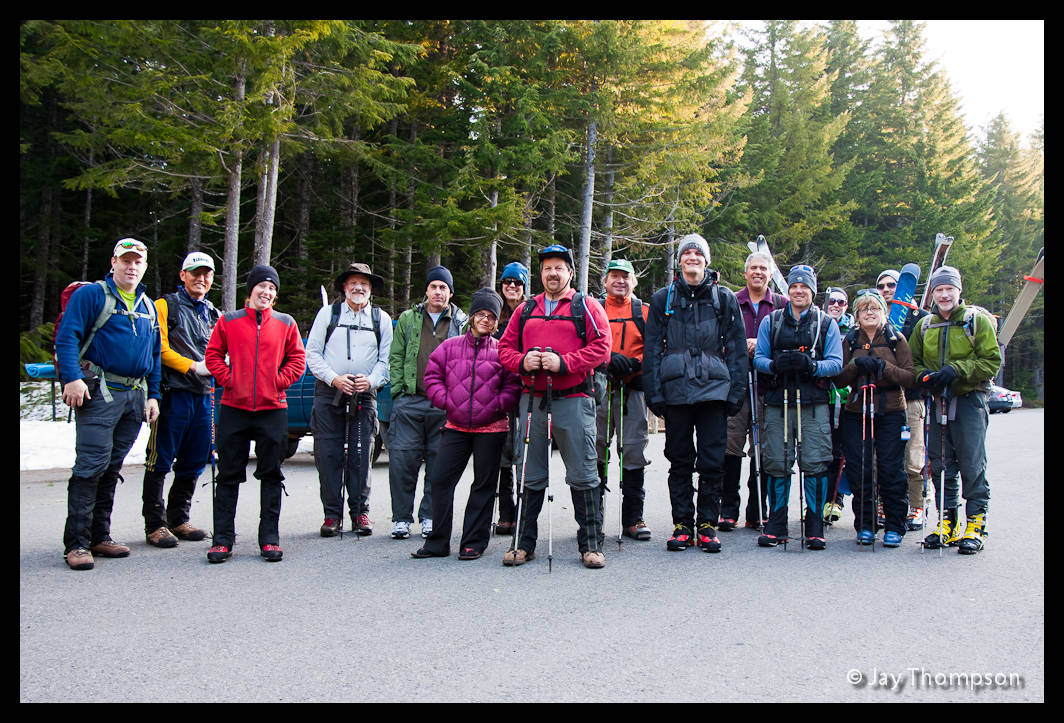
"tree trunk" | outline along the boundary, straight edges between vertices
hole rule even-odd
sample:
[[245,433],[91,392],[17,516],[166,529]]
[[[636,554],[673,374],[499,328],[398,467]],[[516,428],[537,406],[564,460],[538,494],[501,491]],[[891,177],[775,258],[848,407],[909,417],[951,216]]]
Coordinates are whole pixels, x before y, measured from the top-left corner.
[[[242,151],[238,144],[234,144],[229,171],[225,229],[223,273],[222,305],[224,311],[236,310],[236,287],[241,184],[242,160]],[[241,61],[234,82],[234,98],[239,104],[244,99],[246,79],[244,73],[244,66]]]
[[582,199],[582,211],[578,254],[576,259],[577,267],[577,275],[576,282],[578,290],[583,294],[587,294],[591,228],[595,179],[595,148],[597,137],[597,127],[595,121],[589,121],[587,135],[585,162],[585,184]]
[[[498,227],[498,223],[493,223],[492,230],[492,237],[488,245],[485,250],[484,259],[482,280],[481,287],[494,288],[494,280],[496,276],[498,264],[497,254],[498,252],[498,238],[497,240]],[[496,188],[492,193],[490,205],[491,209],[497,207],[498,199],[498,192]]]
[[[46,183],[41,193],[40,217],[41,221],[34,273],[34,286],[31,301],[29,323],[31,330],[43,324],[48,269],[52,268],[51,251],[51,238],[52,222],[55,215],[55,194],[52,186]],[[57,105],[54,93],[49,93],[47,102],[48,112],[48,128],[55,128],[57,121]],[[51,160],[54,155],[54,145],[49,134],[45,144],[45,156],[49,160],[48,167],[52,165]]]
[[[88,275],[88,264],[91,230],[92,192],[92,187],[86,189],[86,195],[83,216],[83,232],[81,262],[81,272],[78,279],[87,279]],[[88,166],[92,167],[94,163],[94,149],[90,148]]]
[[253,258],[255,264],[270,264],[272,252],[272,238],[276,206],[277,187],[279,160],[279,139],[274,139],[268,150],[264,152],[264,165],[262,175],[260,179],[259,210],[256,225],[256,236]]
[[190,185],[191,197],[189,224],[187,251],[190,253],[201,249],[202,239],[202,215],[204,208],[204,193],[202,180],[198,178],[192,178]]
[[612,258],[612,238],[613,218],[614,214],[612,205],[614,193],[615,170],[613,166],[613,145],[608,145],[606,162],[607,168],[607,187],[605,197],[605,216],[603,226],[603,239],[601,247],[601,269],[600,278],[605,276],[606,270]]

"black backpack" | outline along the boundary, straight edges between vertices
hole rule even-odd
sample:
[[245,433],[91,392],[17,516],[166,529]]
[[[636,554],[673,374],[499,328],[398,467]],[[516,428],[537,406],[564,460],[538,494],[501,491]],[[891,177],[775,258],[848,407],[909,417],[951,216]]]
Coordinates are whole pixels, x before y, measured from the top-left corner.
[[[330,321],[327,327],[323,344],[323,349],[328,343],[331,336],[339,324],[339,319],[344,301],[343,299],[334,303],[332,306]],[[376,341],[379,355],[381,339],[381,313],[379,307],[371,304],[371,323],[376,337]],[[349,327],[358,329],[363,327]]]
[[[571,389],[557,390],[553,392],[554,396],[562,396],[580,391],[590,394],[599,404],[605,402],[607,381],[606,364],[602,364],[590,372],[584,383]],[[579,337],[585,345],[587,341],[587,311],[584,296],[581,292],[576,292],[571,300],[570,310],[571,316],[561,316],[555,315],[534,317],[547,319],[572,321]],[[532,317],[536,306],[535,297],[524,302],[519,320],[518,333],[518,348],[523,349],[523,331],[525,324]],[[600,335],[604,333],[595,328],[596,334]]]

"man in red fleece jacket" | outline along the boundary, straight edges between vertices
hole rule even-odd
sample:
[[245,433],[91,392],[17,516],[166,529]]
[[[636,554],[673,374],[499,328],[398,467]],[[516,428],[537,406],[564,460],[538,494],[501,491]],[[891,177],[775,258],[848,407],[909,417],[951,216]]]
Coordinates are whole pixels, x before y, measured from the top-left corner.
[[552,245],[538,253],[544,291],[521,307],[520,317],[508,325],[499,345],[499,356],[503,366],[523,376],[525,390],[518,408],[518,440],[525,439],[531,393],[542,400],[532,408],[532,422],[527,449],[516,452],[527,456],[516,549],[507,551],[502,564],[514,567],[534,558],[537,535],[537,520],[543,504],[548,478],[549,454],[545,397],[549,378],[551,382],[551,430],[564,462],[578,528],[577,541],[584,566],[591,568],[604,567],[602,513],[599,502],[595,444],[595,410],[593,369],[610,361],[611,341],[608,318],[599,302],[570,288],[575,269],[570,251],[561,245]]

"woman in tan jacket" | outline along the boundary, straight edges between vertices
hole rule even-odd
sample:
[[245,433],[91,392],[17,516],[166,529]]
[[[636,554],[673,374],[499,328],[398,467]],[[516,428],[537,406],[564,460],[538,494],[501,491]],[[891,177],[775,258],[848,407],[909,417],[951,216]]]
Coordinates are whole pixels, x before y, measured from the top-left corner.
[[841,431],[846,474],[853,490],[853,506],[858,545],[875,544],[877,498],[881,501],[886,521],[883,546],[898,547],[905,533],[908,504],[907,481],[904,466],[904,453],[907,437],[905,388],[912,386],[914,379],[912,356],[907,340],[887,322],[886,304],[877,291],[870,289],[858,293],[854,308],[857,323],[843,339],[843,371],[834,379],[836,386],[852,386],[843,416]]

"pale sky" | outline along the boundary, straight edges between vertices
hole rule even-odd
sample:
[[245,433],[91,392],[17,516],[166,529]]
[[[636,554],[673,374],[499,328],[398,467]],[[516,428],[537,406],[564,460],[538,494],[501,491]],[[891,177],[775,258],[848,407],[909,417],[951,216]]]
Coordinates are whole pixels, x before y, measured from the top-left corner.
[[[1012,130],[1020,135],[1021,143],[1028,145],[1030,135],[1040,127],[1044,113],[1044,20],[924,20],[925,61],[936,61],[949,79],[953,91],[961,99],[961,109],[973,137],[982,138],[984,126],[1001,111],[1005,112]],[[858,20],[858,28],[876,46],[890,23],[884,20]],[[760,27],[761,21],[734,21],[741,25]],[[826,21],[804,21],[810,24],[826,25]]]
[[[961,99],[962,111],[970,128],[981,138],[983,126],[1003,110],[1013,131],[1018,132],[1025,146],[1028,142],[1028,137],[1040,127],[1044,113],[1044,20],[925,20],[925,60],[937,62],[949,79],[953,90]],[[860,20],[859,27],[875,44],[888,24],[884,21]]]

